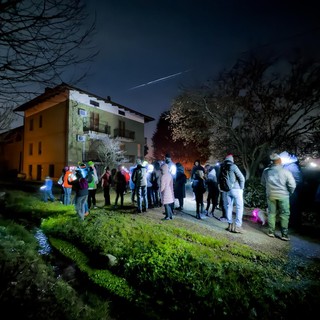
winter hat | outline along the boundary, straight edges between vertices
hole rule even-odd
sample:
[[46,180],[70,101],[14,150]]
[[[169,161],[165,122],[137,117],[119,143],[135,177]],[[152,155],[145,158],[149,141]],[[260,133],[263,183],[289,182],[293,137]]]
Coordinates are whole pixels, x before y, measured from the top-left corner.
[[89,161],[88,164],[89,166],[93,166],[94,164],[94,162],[93,161]]
[[66,165],[64,168],[65,171],[68,171],[69,169],[68,165],[67,167]]
[[280,154],[274,153],[273,152],[270,156],[270,160],[272,160],[272,161],[281,159],[279,155]]
[[226,160],[233,162],[234,162],[234,159],[232,154],[230,154],[225,157],[225,161],[228,161]]

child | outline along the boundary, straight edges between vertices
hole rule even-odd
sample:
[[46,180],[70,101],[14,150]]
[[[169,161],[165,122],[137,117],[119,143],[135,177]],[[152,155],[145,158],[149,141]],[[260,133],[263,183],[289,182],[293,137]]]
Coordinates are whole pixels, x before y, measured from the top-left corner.
[[53,182],[51,178],[48,175],[45,179],[45,183],[41,188],[41,189],[44,193],[43,197],[43,201],[46,202],[48,201],[48,199],[53,202],[55,199],[52,193]]

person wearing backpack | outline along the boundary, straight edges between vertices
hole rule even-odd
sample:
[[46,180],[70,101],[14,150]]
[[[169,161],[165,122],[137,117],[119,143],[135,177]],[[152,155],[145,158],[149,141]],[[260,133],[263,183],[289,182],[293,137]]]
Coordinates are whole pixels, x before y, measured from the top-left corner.
[[135,186],[137,201],[137,213],[146,212],[148,208],[147,189],[147,180],[146,167],[142,165],[141,159],[137,159],[137,166],[133,171],[132,176],[132,180]]
[[[243,233],[242,224],[244,205],[243,197],[243,193],[245,182],[244,176],[236,164],[234,164],[234,159],[232,154],[227,155],[220,169],[219,178],[219,189],[222,191],[223,203],[226,209],[228,226],[225,230],[236,233]],[[233,207],[235,203],[236,213],[235,219],[233,219]]]

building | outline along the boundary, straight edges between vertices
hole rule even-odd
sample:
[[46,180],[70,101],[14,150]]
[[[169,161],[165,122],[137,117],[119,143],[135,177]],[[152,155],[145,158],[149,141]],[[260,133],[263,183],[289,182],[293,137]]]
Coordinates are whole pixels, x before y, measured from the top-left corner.
[[137,158],[144,156],[145,139],[144,134],[144,125],[155,119],[114,102],[109,97],[103,98],[64,83],[53,88],[47,88],[44,93],[30,101],[18,107],[14,111],[24,113],[23,138],[19,145],[15,139],[12,146],[6,142],[2,149],[10,150],[10,158],[15,160],[8,163],[8,159],[1,159],[1,163],[5,162],[8,171],[14,170],[25,175],[26,179],[35,180],[42,180],[47,176],[58,179],[64,166],[75,166],[80,161],[91,161],[99,162],[97,150],[97,144],[103,137],[118,138],[121,143],[121,147],[125,152],[125,156],[129,161],[128,165],[134,163]]

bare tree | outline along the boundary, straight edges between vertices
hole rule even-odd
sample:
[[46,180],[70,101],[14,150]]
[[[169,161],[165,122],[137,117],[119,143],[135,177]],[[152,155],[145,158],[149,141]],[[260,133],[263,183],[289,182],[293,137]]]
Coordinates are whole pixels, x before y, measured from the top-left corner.
[[221,158],[228,153],[232,153],[239,158],[246,173],[247,179],[256,175],[260,164],[272,149],[292,151],[297,140],[311,136],[316,131],[320,121],[320,66],[318,62],[297,58],[286,64],[281,63],[281,73],[276,72],[279,60],[272,60],[250,57],[250,59],[241,60],[228,72],[222,73],[217,81],[209,81],[200,87],[188,89],[174,101],[170,114],[170,120],[173,130],[173,138],[195,141],[209,137],[211,154]]
[[125,152],[121,147],[121,142],[120,140],[116,138],[114,139],[107,136],[99,140],[95,141],[97,153],[100,161],[105,165],[103,166],[108,166],[111,168],[115,168],[119,164],[128,162],[128,160],[125,156]]
[[[0,2],[0,120],[0,131],[8,127],[8,117],[4,117],[10,109],[32,97],[39,92],[43,91],[43,87],[55,85],[62,82],[62,78],[73,71],[75,79],[69,80],[74,83],[85,74],[85,69],[78,73],[79,66],[90,61],[97,53],[90,46],[90,37],[93,33],[95,25],[94,19],[90,24],[88,14],[85,13],[85,8],[80,0],[11,0]],[[9,112],[12,121],[13,114]]]

